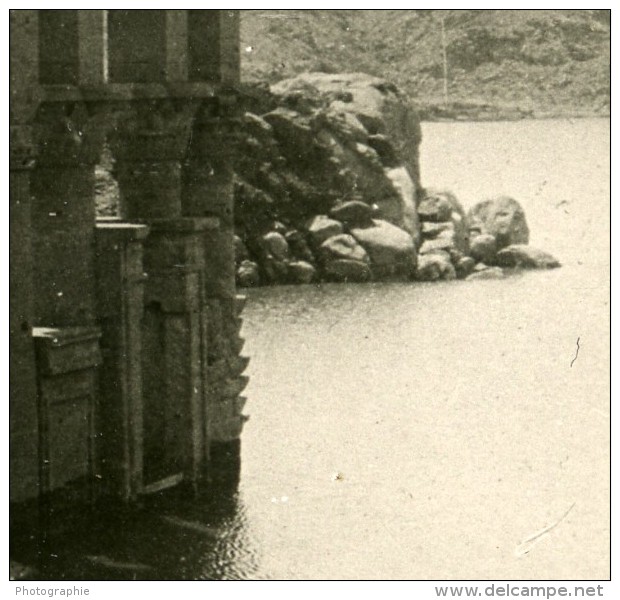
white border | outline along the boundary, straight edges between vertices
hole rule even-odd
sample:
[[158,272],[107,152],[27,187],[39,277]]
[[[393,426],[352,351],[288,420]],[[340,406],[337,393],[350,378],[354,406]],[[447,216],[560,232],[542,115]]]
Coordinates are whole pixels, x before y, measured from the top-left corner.
[[[391,598],[436,599],[434,587],[442,582],[251,582],[65,582],[59,583],[8,582],[7,598],[17,598],[16,588],[20,586],[37,587],[68,587],[89,588],[88,598],[170,598],[175,596],[185,600],[196,599],[204,600],[218,594],[230,599],[254,597],[276,600],[283,598],[299,600],[314,600],[317,594],[334,593],[341,597],[364,598],[387,592]],[[273,0],[267,3],[245,1],[228,4],[190,1],[182,3],[184,8],[285,9],[374,9],[371,3],[350,0],[338,2],[319,0],[312,2],[297,2],[292,7],[290,2]],[[5,258],[2,262],[2,280],[5,286],[2,296],[4,314],[8,314],[8,201],[3,202],[5,225],[2,231],[2,244]],[[615,500],[616,510],[612,510],[612,555],[617,566],[620,560],[618,498],[618,476],[612,477],[612,496]],[[1,64],[3,80],[8,83],[8,6],[0,15],[5,57]],[[156,2],[140,3],[127,0],[122,2],[113,0],[104,3],[106,8],[170,8],[169,4]],[[602,582],[605,598],[620,598],[620,570],[612,565],[612,583]],[[497,3],[485,2],[461,3],[447,2],[441,4],[441,9],[498,9]],[[584,5],[574,2],[547,2],[542,6],[520,6],[512,4],[501,8],[584,9]],[[13,8],[84,8],[84,4],[70,1],[53,6],[42,2],[31,2],[23,6],[13,3]],[[2,322],[3,344],[3,380],[8,386],[8,319]],[[616,68],[619,63],[617,47],[612,38],[612,108],[615,104],[617,85]],[[8,567],[8,490],[4,496],[5,517],[3,521],[5,545],[2,564]],[[618,209],[612,212],[612,258],[617,256],[617,243],[614,234],[620,230],[618,226]],[[404,9],[429,7],[402,2],[394,2],[380,8]],[[8,434],[4,446],[6,452],[2,465],[3,481],[8,482]],[[612,262],[612,298],[615,299],[618,265],[618,260]],[[616,157],[618,126],[612,121],[612,158]],[[620,9],[612,10],[612,32],[618,32]],[[612,441],[618,431],[618,409],[612,411]],[[612,465],[619,466],[618,443],[612,443]],[[617,201],[618,183],[612,179],[612,207]],[[613,9],[612,2],[596,2],[596,9]],[[618,348],[617,330],[612,329],[612,348]],[[8,142],[3,147],[3,164],[8,165]],[[4,431],[8,433],[8,400],[3,417],[5,424]],[[577,582],[549,582],[556,586],[566,585],[570,590]],[[4,115],[8,114],[8,88],[1,98],[6,104]],[[517,581],[516,585],[545,585],[540,582]],[[451,582],[447,585],[475,585],[475,582]],[[616,301],[612,305],[612,321],[616,314]],[[617,393],[612,380],[612,401]],[[482,590],[490,584],[482,581],[479,585]],[[8,200],[8,183],[4,190]],[[583,584],[596,586],[597,582]]]

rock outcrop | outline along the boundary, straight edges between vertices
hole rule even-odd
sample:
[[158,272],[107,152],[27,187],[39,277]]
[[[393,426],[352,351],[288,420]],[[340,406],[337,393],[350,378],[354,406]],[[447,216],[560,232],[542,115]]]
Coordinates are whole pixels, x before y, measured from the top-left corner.
[[477,203],[467,214],[455,195],[449,190],[423,189],[420,182],[418,152],[421,136],[417,114],[395,86],[379,78],[358,74],[308,73],[274,84],[263,110],[245,115],[237,152],[235,185],[238,283],[243,286],[270,283],[309,283],[322,280],[356,282],[390,278],[415,279],[421,281],[494,279],[504,277],[504,268],[549,268],[560,265],[552,256],[528,246],[529,230],[524,211],[516,200],[503,196]]
[[[421,132],[418,117],[405,96],[393,85],[381,79],[362,74],[333,75],[321,73],[309,73],[276,84],[256,112],[244,116],[235,155],[235,218],[237,234],[249,254],[238,258],[238,269],[244,260],[257,263],[262,283],[277,283],[319,278],[354,281],[392,277],[409,278],[415,271],[417,249],[420,244],[420,229],[417,206],[421,194],[418,155]],[[290,266],[300,261],[316,269],[311,278],[307,267]],[[249,266],[245,263],[242,279],[248,280]]]
[[371,270],[377,279],[397,275],[408,277],[414,273],[416,265],[416,254],[413,239],[406,231],[386,221],[374,218],[371,225],[367,227],[358,227],[351,229],[351,234],[366,251],[370,258]]

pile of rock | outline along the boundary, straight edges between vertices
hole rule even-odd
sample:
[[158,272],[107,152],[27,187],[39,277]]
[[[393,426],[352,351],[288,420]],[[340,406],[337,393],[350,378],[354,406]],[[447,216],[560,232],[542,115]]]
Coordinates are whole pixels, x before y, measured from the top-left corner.
[[428,190],[418,206],[418,213],[421,224],[422,243],[419,249],[419,256],[415,279],[422,281],[448,280],[465,277],[473,270],[475,262],[469,255],[469,232],[464,210],[454,195],[448,191]]
[[558,268],[560,264],[552,255],[528,245],[529,230],[523,209],[515,199],[500,197],[479,203],[466,214],[456,197],[449,191],[427,190],[418,208],[421,236],[419,248],[415,245],[413,236],[403,229],[379,217],[377,208],[358,200],[341,202],[326,214],[317,215],[307,220],[301,229],[290,229],[277,220],[252,248],[255,261],[248,260],[250,252],[241,239],[236,239],[237,249],[238,282],[240,286],[250,286],[262,283],[308,283],[319,280],[343,282],[361,282],[391,278],[431,281],[461,279],[495,279],[504,277],[507,269],[524,268]]
[[422,242],[419,252],[416,280],[425,281],[448,280],[457,278],[476,279],[495,279],[504,277],[506,268],[557,268],[561,265],[553,256],[529,245],[529,230],[523,209],[516,200],[503,196],[478,203],[466,214],[455,196],[451,192],[429,190],[418,207],[419,218],[421,222]]
[[[326,214],[320,214],[309,218],[300,229],[288,228],[281,222],[273,222],[271,228],[258,239],[252,239],[247,245],[237,236],[237,276],[239,286],[256,285],[260,282],[269,283],[309,283],[317,279],[341,282],[364,282],[377,279],[396,278],[409,279],[414,275],[416,264],[416,250],[413,238],[408,232],[381,218],[377,218],[377,209],[358,199],[339,203]],[[247,260],[250,254],[255,257],[255,261]]]
[[235,217],[238,238],[237,269],[239,285],[306,282],[318,279],[336,281],[362,281],[394,277],[409,278],[415,273],[416,255],[420,232],[416,207],[420,192],[418,158],[418,148],[421,137],[418,115],[403,95],[391,84],[382,79],[362,74],[336,75],[311,72],[272,86],[268,111],[260,114],[247,113],[236,153]]

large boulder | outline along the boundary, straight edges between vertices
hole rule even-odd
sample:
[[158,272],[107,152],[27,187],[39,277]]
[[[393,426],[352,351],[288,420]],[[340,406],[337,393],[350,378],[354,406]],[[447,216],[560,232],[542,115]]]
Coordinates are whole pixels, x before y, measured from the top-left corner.
[[[403,228],[415,237],[417,233],[417,216],[415,210],[420,183],[418,148],[421,140],[421,130],[418,116],[408,98],[393,85],[383,79],[360,73],[338,74],[306,73],[271,85],[271,91],[281,108],[270,113],[268,120],[280,136],[286,138],[286,145],[297,139],[304,146],[298,154],[305,162],[313,147],[309,137],[309,128],[314,134],[314,139],[330,156],[331,164],[336,165],[343,184],[352,186],[350,190],[361,193],[365,202],[377,205],[381,211],[381,217]],[[296,125],[300,128],[298,137],[294,131]],[[293,158],[292,152],[286,152],[287,157]],[[318,163],[315,170],[324,169]]]
[[450,230],[451,232],[454,228],[454,224],[450,221],[442,222],[435,222],[425,221],[421,223],[421,232],[424,239],[432,239],[445,232]]
[[395,150],[407,168],[415,184],[419,187],[419,168],[418,147],[421,140],[421,130],[419,118],[406,96],[394,85],[383,79],[362,73],[329,74],[325,73],[303,73],[293,78],[281,81],[271,87],[271,92],[291,107],[298,105],[300,97],[314,98],[314,103],[327,104],[333,112],[354,115],[356,122],[360,122],[370,135],[383,134],[389,137]]
[[[448,252],[452,250],[457,250],[462,253],[467,252],[467,247],[464,243],[460,243],[461,239],[457,235],[453,227],[449,227],[433,238],[425,238],[419,250],[419,254],[427,254],[439,250],[444,250]],[[447,225],[452,225],[452,223],[448,223]]]
[[262,273],[266,282],[272,284],[278,284],[287,283],[289,279],[288,266],[288,260],[279,260],[270,255],[268,255],[261,258],[260,264],[262,268]]
[[353,260],[366,263],[370,263],[370,259],[366,251],[351,234],[341,234],[329,238],[321,245],[318,252],[321,259],[325,264],[335,259],[344,259]]
[[504,279],[505,275],[503,271],[500,267],[487,267],[480,270],[477,270],[465,278],[467,281],[480,280],[487,280]]
[[465,278],[472,273],[476,265],[475,261],[472,257],[468,256],[464,256],[453,262],[457,278],[461,279]]
[[300,230],[290,230],[285,234],[285,238],[288,244],[294,258],[313,264],[315,261],[314,256],[304,235]]
[[422,221],[439,222],[447,222],[451,220],[452,208],[452,204],[447,194],[443,193],[429,193],[420,201],[418,208],[418,216]]
[[350,233],[368,253],[373,269],[380,275],[384,274],[388,275],[401,274],[411,275],[415,271],[416,257],[414,242],[410,234],[405,231],[386,221],[378,219],[373,219],[372,226],[364,228],[352,228]]
[[362,226],[370,224],[373,214],[373,208],[366,203],[359,200],[350,200],[337,205],[330,211],[329,215],[334,219],[353,226],[358,225],[362,225]]
[[499,251],[495,258],[497,265],[504,267],[512,267],[532,269],[546,269],[557,268],[561,266],[559,261],[549,253],[524,244],[513,244]]
[[288,265],[288,275],[290,283],[305,284],[311,283],[315,276],[316,270],[314,266],[305,261],[291,261]]
[[278,108],[264,115],[263,118],[273,129],[275,136],[279,143],[283,146],[293,147],[295,152],[298,152],[300,158],[311,154],[315,149],[316,140],[313,132],[306,119],[297,112],[283,107]]
[[306,227],[312,242],[317,247],[321,245],[324,241],[333,236],[343,233],[343,227],[341,223],[324,215],[317,215],[311,219],[306,225]]
[[290,250],[287,242],[284,236],[280,233],[272,231],[264,235],[261,240],[261,244],[266,254],[280,261],[283,261],[289,258]]
[[405,230],[412,235],[415,244],[419,246],[420,230],[420,225],[416,206],[417,200],[417,195],[416,186],[409,172],[405,166],[401,165],[384,168],[384,172],[392,184],[398,195],[399,200],[395,208],[390,209],[390,207],[385,205],[380,207],[385,217],[397,223]]
[[489,234],[495,237],[498,250],[513,244],[527,244],[529,240],[529,231],[524,210],[516,200],[506,196],[502,196],[481,202],[472,207],[467,216],[472,237],[479,233],[484,234]]

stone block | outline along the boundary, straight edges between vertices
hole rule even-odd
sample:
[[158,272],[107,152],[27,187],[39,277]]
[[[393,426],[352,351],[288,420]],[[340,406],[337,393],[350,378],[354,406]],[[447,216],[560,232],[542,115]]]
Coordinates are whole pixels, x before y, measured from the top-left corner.
[[96,368],[101,362],[99,347],[100,331],[95,327],[73,327],[69,328],[34,328],[33,333],[36,350],[37,369],[39,381],[39,394],[38,398],[40,425],[39,431],[40,459],[40,493],[53,492],[70,483],[81,480],[85,482],[84,500],[92,494],[95,478],[95,426]]
[[166,32],[165,27],[166,15],[164,10],[134,10],[117,9],[108,11],[108,35],[109,77],[111,82],[126,83],[137,83],[160,82],[165,81],[166,49]]

